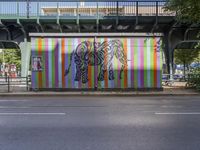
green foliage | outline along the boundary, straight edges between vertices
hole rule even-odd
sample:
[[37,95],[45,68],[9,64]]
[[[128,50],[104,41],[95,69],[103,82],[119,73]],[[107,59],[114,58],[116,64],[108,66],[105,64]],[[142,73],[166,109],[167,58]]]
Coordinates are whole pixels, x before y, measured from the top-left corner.
[[[176,12],[176,17],[177,21],[181,22],[182,23],[195,24],[199,24],[200,22],[200,0],[168,0],[166,4],[165,5],[165,10],[167,11],[171,11]],[[197,47],[200,48],[200,41]],[[200,36],[200,32],[199,34],[198,38]]]
[[0,62],[2,65],[3,61],[3,54],[4,56],[4,62],[8,64],[14,64],[18,67],[16,68],[20,68],[21,64],[21,54],[20,50],[12,49],[4,49],[2,54],[1,52],[0,55]]
[[178,17],[176,17],[178,21],[185,23],[193,23],[197,24],[200,23],[200,1],[198,0],[168,0],[165,6],[165,10],[169,11],[173,11],[176,12],[177,16]]
[[188,74],[188,79],[187,84],[189,87],[193,87],[200,91],[200,68],[197,68],[193,70],[189,73],[191,74]]
[[174,52],[174,56],[175,62],[176,64],[180,64],[189,65],[196,60],[200,59],[199,57],[200,55],[200,50],[194,49],[176,49]]
[[192,62],[196,62],[199,61],[200,57],[199,58],[200,54],[200,50],[196,49],[176,49],[174,52],[174,59],[176,60],[174,60],[176,64],[183,64],[184,66],[184,77],[185,75],[186,66],[189,66]]

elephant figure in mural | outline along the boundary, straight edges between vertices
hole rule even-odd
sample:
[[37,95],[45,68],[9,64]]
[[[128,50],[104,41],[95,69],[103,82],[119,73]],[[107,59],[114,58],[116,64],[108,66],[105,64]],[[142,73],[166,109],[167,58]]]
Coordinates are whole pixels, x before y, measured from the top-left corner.
[[71,54],[70,57],[70,63],[68,67],[65,71],[65,76],[67,76],[71,67],[72,59],[73,57],[76,69],[75,81],[80,81],[82,77],[82,83],[87,83],[88,81],[88,66],[100,66],[100,71],[98,75],[98,81],[103,81],[105,72],[108,70],[109,76],[108,75],[109,80],[114,80],[114,74],[112,62],[114,56],[120,61],[121,65],[120,73],[119,77],[121,80],[122,76],[122,72],[126,67],[127,69],[127,57],[124,52],[123,43],[119,40],[113,40],[109,41],[105,41],[102,43],[93,42],[87,41],[81,42]]

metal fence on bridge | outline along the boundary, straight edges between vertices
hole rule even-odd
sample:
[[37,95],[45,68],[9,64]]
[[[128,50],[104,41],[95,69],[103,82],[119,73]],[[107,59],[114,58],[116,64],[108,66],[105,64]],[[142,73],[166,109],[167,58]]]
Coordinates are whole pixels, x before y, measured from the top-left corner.
[[70,18],[70,17],[93,16],[99,18],[107,16],[173,16],[176,14],[173,12],[165,11],[164,8],[165,1],[129,1],[131,0],[123,1],[115,1],[111,0],[100,2],[91,1],[83,2],[76,2],[72,0],[64,2],[62,0],[54,2],[50,1],[49,2],[45,1],[32,1],[28,0],[12,1],[8,1],[0,1],[0,19],[18,18],[20,19],[46,17],[66,17]]

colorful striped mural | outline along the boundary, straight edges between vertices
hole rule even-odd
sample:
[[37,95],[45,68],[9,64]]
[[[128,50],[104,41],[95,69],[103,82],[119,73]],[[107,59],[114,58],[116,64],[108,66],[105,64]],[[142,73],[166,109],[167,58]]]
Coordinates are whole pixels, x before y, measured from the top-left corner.
[[162,40],[158,37],[139,37],[117,38],[111,38],[107,37],[103,38],[84,38],[31,38],[32,52],[32,88],[51,88],[90,89],[99,88],[97,89],[118,88],[122,89],[129,88],[161,88],[162,66]]

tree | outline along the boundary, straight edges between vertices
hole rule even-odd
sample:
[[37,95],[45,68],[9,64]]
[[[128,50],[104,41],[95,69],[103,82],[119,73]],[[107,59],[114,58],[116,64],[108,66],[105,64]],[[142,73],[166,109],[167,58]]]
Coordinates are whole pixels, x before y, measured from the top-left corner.
[[[178,22],[192,24],[200,24],[200,0],[168,0],[165,5],[165,10],[167,11],[171,11],[176,12],[176,18]],[[197,46],[197,48],[200,48],[200,42]],[[198,36],[200,37],[200,32]]]
[[186,66],[188,67],[189,65],[197,59],[198,59],[200,54],[200,50],[194,49],[177,49],[174,51],[174,55],[175,63],[178,64],[183,64],[184,68],[184,75],[185,77],[185,72]]
[[165,5],[165,9],[168,11],[172,11],[176,12],[176,17],[178,21],[185,23],[199,24],[200,22],[200,1],[198,0],[168,0]]
[[4,56],[4,62],[8,64],[15,64],[17,68],[20,68],[21,64],[21,54],[20,50],[12,49],[3,49],[3,53],[1,53],[0,62],[2,65],[3,61],[3,54]]

